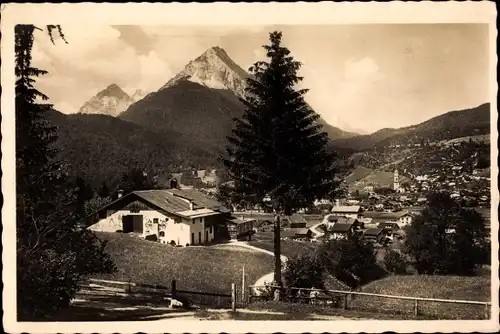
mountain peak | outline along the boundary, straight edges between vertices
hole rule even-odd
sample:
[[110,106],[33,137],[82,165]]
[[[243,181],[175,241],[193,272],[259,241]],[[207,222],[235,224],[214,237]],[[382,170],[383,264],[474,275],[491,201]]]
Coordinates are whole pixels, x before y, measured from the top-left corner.
[[195,59],[190,61],[184,68],[184,69],[167,82],[160,90],[171,87],[182,81],[188,80],[200,84],[209,88],[230,90],[238,96],[243,96],[246,83],[246,79],[250,75],[245,71],[231,59],[225,50],[218,46],[212,46]]
[[108,86],[93,97],[89,100],[81,107],[79,112],[86,114],[101,114],[113,116],[116,116],[120,113],[128,108],[134,101],[131,97],[120,88],[117,84],[113,83]]

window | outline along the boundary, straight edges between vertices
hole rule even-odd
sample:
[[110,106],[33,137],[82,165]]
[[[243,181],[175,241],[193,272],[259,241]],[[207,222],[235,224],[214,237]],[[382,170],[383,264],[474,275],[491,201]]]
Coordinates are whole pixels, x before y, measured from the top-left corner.
[[164,231],[160,231],[159,234],[160,237],[164,237],[165,236],[165,232]]
[[158,224],[159,220],[158,218],[154,218],[153,221],[154,224]]

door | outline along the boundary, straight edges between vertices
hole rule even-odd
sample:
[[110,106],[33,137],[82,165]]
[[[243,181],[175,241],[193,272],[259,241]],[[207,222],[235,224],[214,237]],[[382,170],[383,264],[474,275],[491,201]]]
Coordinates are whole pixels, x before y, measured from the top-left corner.
[[133,215],[133,231],[136,233],[143,233],[143,216],[141,215]]
[[189,244],[193,245],[194,243],[194,233],[191,233],[191,243]]
[[201,236],[202,236],[201,232],[199,232],[198,236],[199,238],[198,243],[201,244],[202,242]]
[[209,241],[209,234],[207,230],[205,232],[205,243],[208,243]]
[[127,215],[126,215],[122,217],[122,229],[123,233],[128,233],[133,232],[133,216]]

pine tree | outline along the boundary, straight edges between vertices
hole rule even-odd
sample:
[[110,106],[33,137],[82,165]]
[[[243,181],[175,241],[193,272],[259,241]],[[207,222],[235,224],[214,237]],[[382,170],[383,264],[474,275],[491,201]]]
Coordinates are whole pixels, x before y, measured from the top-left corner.
[[335,187],[334,178],[334,156],[327,151],[328,135],[321,131],[321,126],[317,121],[319,117],[304,101],[305,89],[296,89],[296,85],[304,79],[297,74],[302,64],[292,58],[288,49],[281,45],[282,32],[271,32],[270,37],[270,45],[264,45],[268,60],[256,62],[250,69],[253,78],[248,79],[245,98],[241,100],[247,108],[241,119],[236,119],[232,134],[228,139],[227,157],[222,159],[230,177],[235,183],[232,193],[233,203],[239,203],[243,198],[247,203],[264,205],[263,200],[266,196],[270,197],[273,210],[276,214],[274,243],[275,251],[275,283],[281,285],[280,238],[280,215],[289,215],[298,209],[307,207],[316,199],[332,195]]
[[[77,291],[79,282],[89,274],[112,271],[114,266],[104,251],[105,243],[101,243],[91,231],[78,229],[75,213],[76,205],[75,186],[68,180],[67,167],[56,160],[56,151],[51,146],[57,139],[56,128],[52,127],[44,118],[44,114],[53,107],[49,104],[38,102],[49,99],[34,87],[36,77],[48,72],[31,67],[31,52],[33,44],[35,27],[31,25],[16,25],[15,30],[15,74],[17,78],[15,90],[16,134],[16,193],[17,269],[17,297],[18,317],[20,321],[37,319],[50,315],[67,306]],[[51,32],[54,26],[48,26],[49,34],[52,40]]]

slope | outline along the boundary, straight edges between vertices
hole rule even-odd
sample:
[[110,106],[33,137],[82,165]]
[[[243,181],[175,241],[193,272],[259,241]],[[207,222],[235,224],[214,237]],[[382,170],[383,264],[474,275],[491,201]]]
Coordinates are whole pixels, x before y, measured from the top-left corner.
[[196,140],[180,136],[174,132],[158,134],[132,123],[121,120],[114,117],[103,115],[89,115],[81,114],[67,115],[54,111],[47,115],[50,122],[58,128],[59,138],[55,145],[60,149],[59,158],[68,162],[72,167],[71,172],[75,175],[81,175],[91,182],[96,187],[105,181],[110,185],[116,184],[122,173],[136,166],[150,169],[157,173],[168,173],[170,168],[181,164],[205,166],[211,162],[216,163],[210,154],[203,150]]
[[375,147],[384,147],[390,145],[398,145],[412,143],[418,144],[424,141],[429,141],[433,142],[437,141],[454,139],[459,137],[481,135],[490,133],[490,103],[486,103],[479,106],[467,109],[448,112],[430,119],[422,123],[412,126],[395,129],[383,129],[369,135],[357,136],[346,139],[335,140],[332,145],[338,147],[350,148],[360,150],[366,150]]

